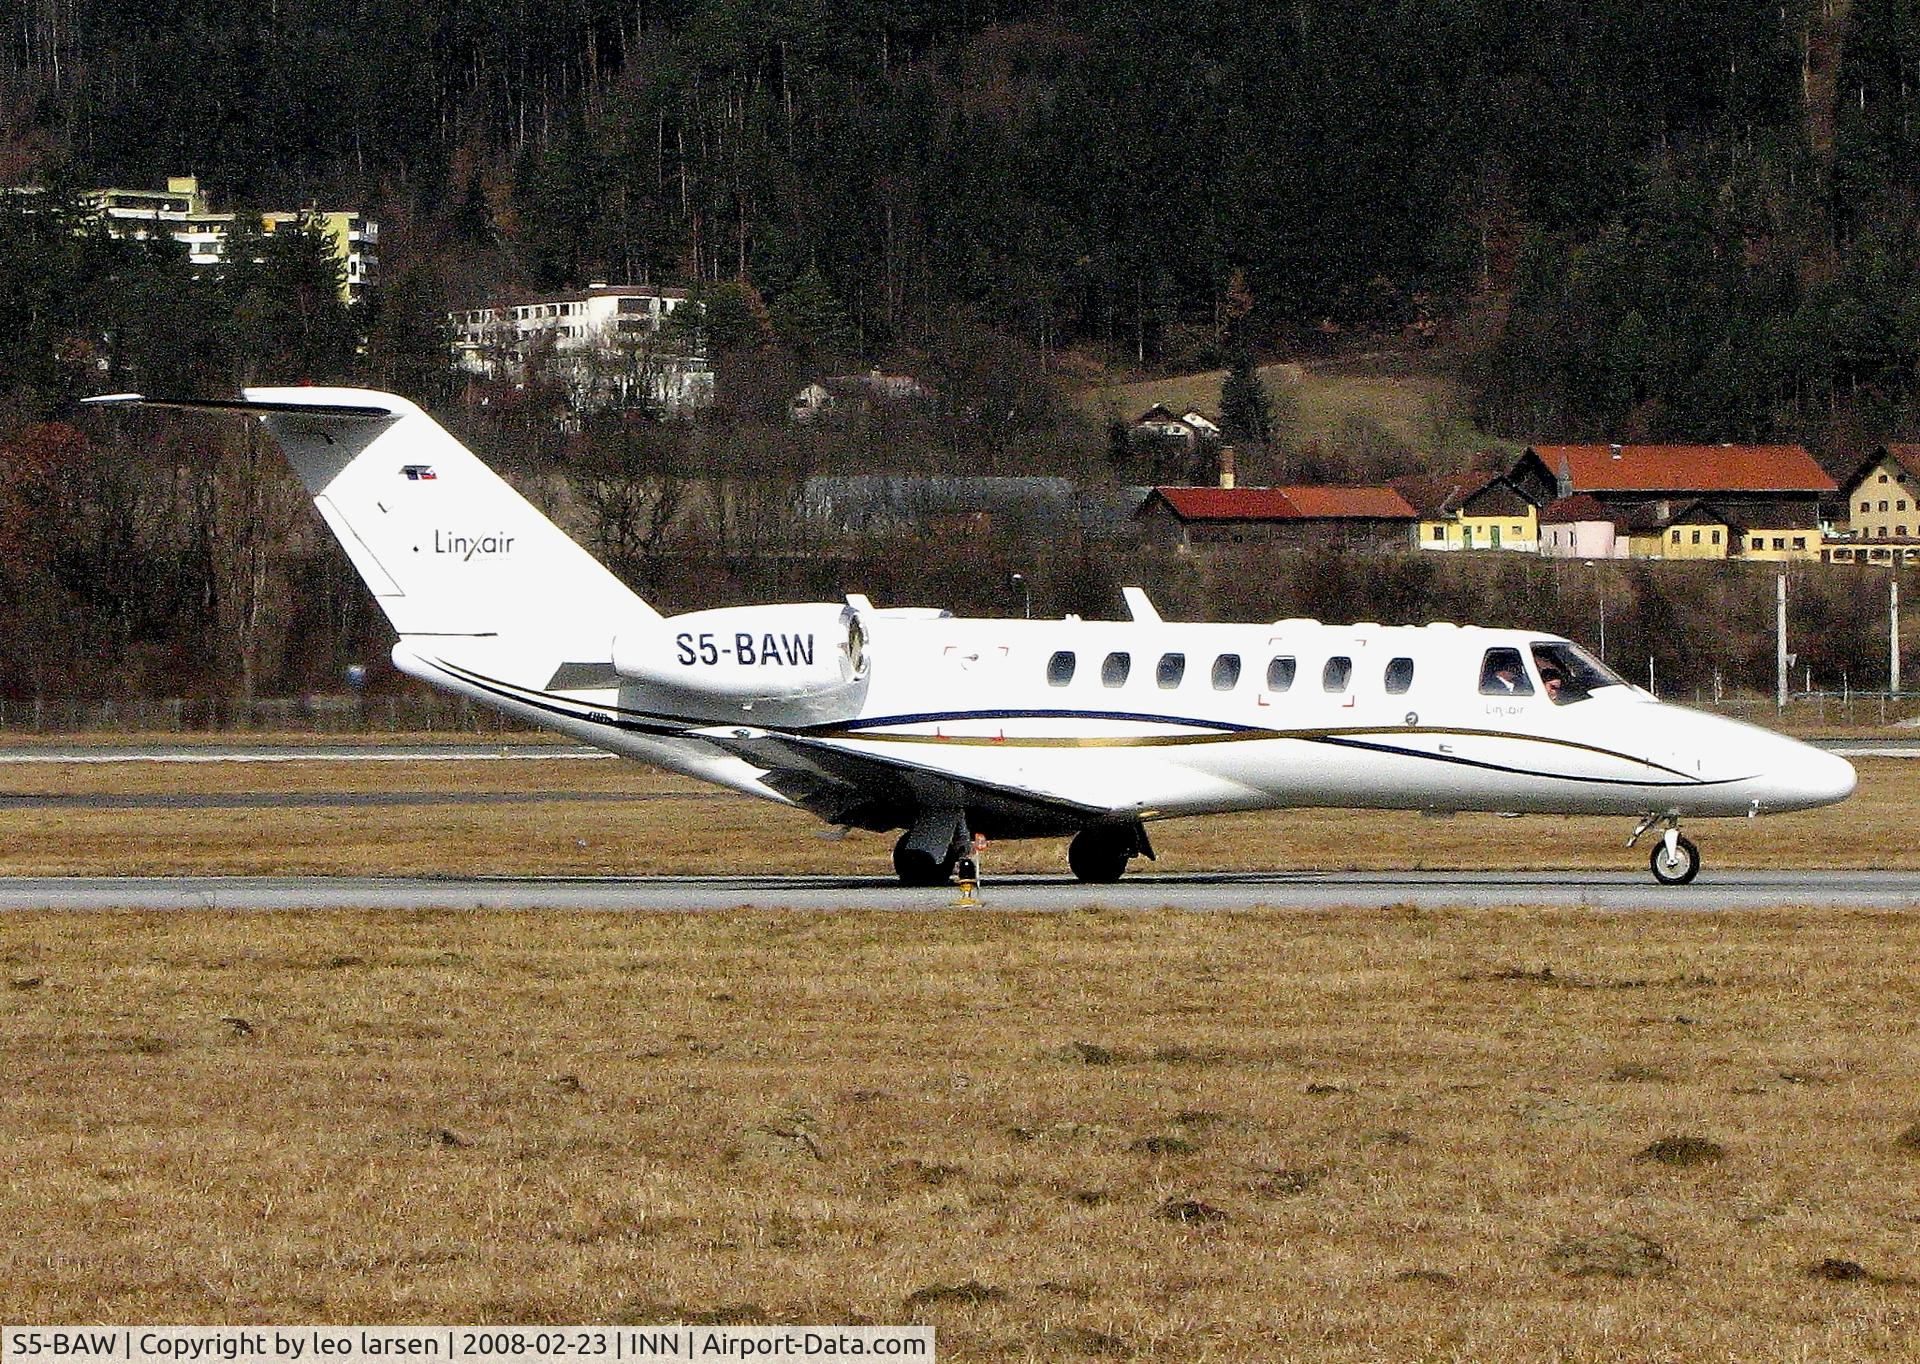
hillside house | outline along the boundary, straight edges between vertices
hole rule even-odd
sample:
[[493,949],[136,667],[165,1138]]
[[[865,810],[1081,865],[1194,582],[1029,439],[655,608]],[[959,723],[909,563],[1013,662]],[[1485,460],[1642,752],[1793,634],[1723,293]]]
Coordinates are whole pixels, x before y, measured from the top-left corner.
[[804,424],[827,416],[868,415],[880,409],[925,402],[933,397],[933,392],[913,376],[887,373],[875,369],[865,374],[830,376],[808,383],[789,401],[790,420]]
[[673,415],[712,405],[715,375],[705,356],[699,328],[692,321],[700,309],[685,289],[643,285],[612,285],[596,282],[581,290],[517,299],[501,299],[449,313],[453,367],[470,376],[519,384],[543,368],[564,383],[575,408],[651,408]]
[[[340,298],[347,303],[360,303],[378,276],[379,225],[353,209],[323,210],[316,207],[246,212],[213,210],[211,196],[193,175],[169,176],[164,189],[109,187],[81,190],[79,197],[97,227],[118,241],[170,239],[183,246],[195,275],[230,262],[235,237],[252,231],[268,236],[283,226],[316,227],[329,245],[341,271]],[[29,186],[7,190],[29,204],[45,189]]]

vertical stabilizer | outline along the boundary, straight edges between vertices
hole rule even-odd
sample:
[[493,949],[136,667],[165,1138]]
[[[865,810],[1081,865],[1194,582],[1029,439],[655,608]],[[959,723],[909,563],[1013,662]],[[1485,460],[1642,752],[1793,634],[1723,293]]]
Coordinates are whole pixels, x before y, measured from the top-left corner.
[[651,608],[430,417],[404,398],[358,388],[250,388],[239,401],[164,400],[125,395],[92,401],[242,412],[257,416],[286,455],[328,526],[401,636],[512,636],[526,641],[545,640],[580,658],[610,658],[611,639],[625,624],[658,618]]

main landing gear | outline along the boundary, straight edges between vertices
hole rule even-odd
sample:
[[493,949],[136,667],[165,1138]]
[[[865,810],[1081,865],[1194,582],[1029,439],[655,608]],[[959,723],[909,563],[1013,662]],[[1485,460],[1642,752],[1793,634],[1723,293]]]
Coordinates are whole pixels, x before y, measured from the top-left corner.
[[1663,885],[1684,885],[1692,882],[1700,870],[1701,858],[1697,845],[1679,833],[1679,815],[1672,811],[1665,813],[1651,813],[1641,821],[1628,841],[1629,848],[1657,824],[1665,824],[1661,838],[1652,848],[1649,861],[1654,880]]
[[1140,854],[1154,861],[1155,855],[1143,825],[1136,823],[1131,825],[1097,826],[1083,830],[1073,838],[1068,847],[1068,863],[1075,877],[1083,883],[1112,884],[1121,878],[1131,858]]
[[951,880],[958,857],[958,850],[951,847],[943,858],[921,849],[909,846],[910,832],[902,834],[893,849],[893,865],[899,882],[905,887],[930,887],[948,884]]

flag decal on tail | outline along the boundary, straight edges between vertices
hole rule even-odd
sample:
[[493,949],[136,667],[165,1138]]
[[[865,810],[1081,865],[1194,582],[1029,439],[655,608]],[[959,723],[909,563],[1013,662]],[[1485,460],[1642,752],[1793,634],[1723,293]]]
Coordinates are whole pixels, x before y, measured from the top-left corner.
[[409,481],[430,481],[436,479],[435,469],[431,465],[419,464],[409,464],[403,466],[401,470],[402,475]]

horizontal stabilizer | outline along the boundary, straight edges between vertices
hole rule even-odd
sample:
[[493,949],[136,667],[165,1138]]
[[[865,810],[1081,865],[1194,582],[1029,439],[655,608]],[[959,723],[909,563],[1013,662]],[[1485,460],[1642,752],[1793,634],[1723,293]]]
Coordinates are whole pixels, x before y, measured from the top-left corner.
[[178,410],[267,415],[307,415],[341,421],[394,421],[403,414],[389,407],[370,405],[364,402],[233,399],[210,399],[151,397],[135,393],[91,396],[81,400],[83,404],[101,406],[133,406]]

